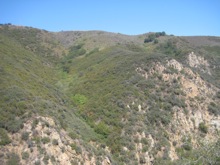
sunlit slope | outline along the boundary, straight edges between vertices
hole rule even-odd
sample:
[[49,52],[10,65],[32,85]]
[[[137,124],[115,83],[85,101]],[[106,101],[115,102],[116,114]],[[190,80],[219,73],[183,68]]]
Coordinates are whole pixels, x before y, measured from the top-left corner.
[[[62,154],[70,153],[66,158],[68,163],[73,162],[89,163],[128,164],[184,164],[198,162],[198,164],[218,164],[220,119],[219,114],[220,91],[219,86],[220,46],[218,37],[182,37],[167,35],[163,32],[151,33],[135,36],[96,31],[84,32],[64,32],[54,33],[32,28],[3,25],[0,29],[0,54],[1,58],[0,65],[0,112],[0,136],[3,155],[1,161],[6,162],[10,160],[11,150],[19,147],[11,145],[16,143],[16,135],[25,144],[20,147],[28,148],[28,146],[22,137],[27,125],[33,127],[29,134],[29,141],[34,144],[31,148],[37,153],[39,161],[43,163],[44,158],[57,163]],[[65,139],[72,138],[68,142],[60,141],[58,145],[53,139],[49,139],[49,134],[47,127],[51,132],[51,136],[61,132],[57,138],[61,139],[65,134]],[[55,159],[49,151],[53,150],[59,146],[59,154],[55,154]],[[32,136],[35,131],[40,132],[48,131],[42,135],[38,134],[37,139]],[[23,165],[26,160],[22,158],[22,154],[19,150],[17,156],[21,158]],[[46,120],[51,121],[44,127],[39,126]],[[26,163],[33,163],[30,156]],[[36,119],[40,119],[37,124]]]
[[[1,34],[0,50],[0,54],[1,58],[0,62],[1,70],[1,74],[0,79],[1,83],[0,87],[1,95],[1,127],[6,129],[10,132],[17,132],[23,126],[22,123],[27,119],[32,116],[37,115],[48,115],[54,117],[59,122],[56,124],[66,127],[70,125],[74,127],[74,123],[78,125],[79,124],[78,128],[76,127],[69,130],[80,129],[82,130],[78,132],[85,132],[85,134],[89,135],[85,124],[75,117],[74,111],[75,110],[68,105],[68,98],[63,95],[55,85],[60,77],[59,72],[53,65],[49,65],[48,59],[37,55],[32,52],[25,49],[17,42],[2,35]],[[67,117],[65,120],[65,116]]]

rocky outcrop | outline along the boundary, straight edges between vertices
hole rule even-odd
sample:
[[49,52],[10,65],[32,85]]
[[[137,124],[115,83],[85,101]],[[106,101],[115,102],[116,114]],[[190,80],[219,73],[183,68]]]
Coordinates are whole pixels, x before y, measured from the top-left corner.
[[109,165],[112,163],[107,156],[102,156],[98,157],[87,151],[87,150],[81,142],[80,139],[73,139],[69,136],[65,130],[59,128],[51,117],[47,117],[37,116],[39,117],[34,117],[24,123],[24,127],[19,132],[14,134],[10,134],[11,144],[4,146],[0,149],[1,161],[5,163],[11,159],[9,155],[13,153],[18,156],[21,164],[40,164],[42,165],[47,164],[51,165],[55,164],[64,165],[70,165],[74,164],[81,165],[83,164],[88,165],[94,165],[98,162],[103,164],[101,165]]
[[207,60],[204,59],[204,57],[199,56],[195,54],[193,53],[195,52],[191,52],[188,56],[188,62],[189,66],[195,68],[199,68],[202,72],[207,73],[211,75],[210,69],[209,66],[210,66]]
[[[218,132],[220,129],[220,117],[209,113],[208,110],[208,105],[212,102],[217,100],[213,100],[213,97],[219,89],[203,80],[198,73],[194,73],[190,67],[200,69],[204,72],[211,74],[209,67],[209,63],[202,57],[196,56],[193,52],[189,54],[188,59],[189,67],[184,66],[180,63],[174,59],[166,61],[166,64],[163,64],[157,61],[149,70],[145,70],[141,67],[136,68],[136,72],[142,76],[147,80],[154,74],[158,74],[158,77],[162,77],[161,81],[172,83],[174,81],[180,85],[186,105],[186,109],[176,106],[172,107],[173,112],[172,120],[166,132],[167,132],[169,139],[170,145],[168,154],[171,160],[175,160],[179,158],[176,149],[183,146],[185,144],[190,145],[190,147],[195,148],[199,147],[203,143],[207,144],[208,143],[216,142],[218,139]],[[149,152],[156,146],[157,142],[150,134],[149,137],[151,142],[148,151]],[[202,122],[208,131],[201,132],[201,124]],[[163,154],[163,150],[161,149],[156,156],[160,158]],[[151,163],[146,157],[146,164]],[[170,68],[174,70],[171,73]]]

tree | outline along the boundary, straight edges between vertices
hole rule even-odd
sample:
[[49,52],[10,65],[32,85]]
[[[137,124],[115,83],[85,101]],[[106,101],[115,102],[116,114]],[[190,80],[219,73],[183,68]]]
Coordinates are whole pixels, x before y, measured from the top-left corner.
[[152,42],[157,43],[158,43],[157,37],[158,38],[161,36],[165,36],[166,34],[164,31],[162,32],[158,32],[149,34],[147,38],[145,38],[144,43]]

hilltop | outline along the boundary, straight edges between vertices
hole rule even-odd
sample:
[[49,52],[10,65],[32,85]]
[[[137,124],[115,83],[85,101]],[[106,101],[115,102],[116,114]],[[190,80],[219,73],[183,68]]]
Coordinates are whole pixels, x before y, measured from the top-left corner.
[[220,37],[210,36],[193,36],[185,37],[168,35],[164,32],[149,33],[132,36],[101,31],[73,31],[51,32],[30,27],[22,27],[11,25],[0,25],[0,92],[1,96],[0,101],[0,164],[105,164],[219,164],[220,144],[219,138],[220,118]]

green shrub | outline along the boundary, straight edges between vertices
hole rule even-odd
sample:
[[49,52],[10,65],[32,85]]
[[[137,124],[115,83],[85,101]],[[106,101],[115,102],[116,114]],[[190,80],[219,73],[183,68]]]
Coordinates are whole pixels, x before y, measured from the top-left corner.
[[155,37],[156,38],[155,34],[149,34],[147,38],[145,38],[144,43],[146,43],[154,41]]
[[86,96],[79,94],[77,94],[72,97],[72,98],[75,104],[76,103],[78,105],[82,105],[86,103],[87,101],[87,100]]
[[157,44],[159,42],[158,39],[154,39],[154,42],[152,43]]
[[145,164],[146,162],[145,157],[143,156],[141,156],[139,162],[141,164]]
[[55,164],[56,164],[56,158],[52,155],[50,158],[51,162]]
[[159,44],[161,45],[157,48],[159,49],[164,53],[168,55],[172,55],[179,56],[185,53],[185,52],[178,48],[177,47],[177,40],[175,39],[169,39],[168,41],[162,44]]
[[174,147],[175,146],[177,145],[177,141],[173,141],[172,143]]
[[45,144],[50,142],[50,138],[48,137],[43,137],[41,140],[42,143]]
[[43,160],[45,164],[48,164],[48,162],[50,158],[47,154],[45,155],[44,156]]
[[57,139],[53,139],[52,142],[53,145],[58,145],[59,144]]
[[82,150],[80,146],[76,146],[75,150],[77,154],[81,154],[82,152]]
[[142,152],[147,152],[149,148],[148,146],[144,146],[142,149]]
[[37,125],[39,123],[39,119],[34,119],[32,125],[32,129],[34,129]]
[[86,52],[87,51],[83,48],[83,44],[78,44],[80,45],[77,45],[70,47],[68,55],[65,57],[64,56],[64,61],[67,60],[80,56],[85,54]]
[[188,151],[192,150],[192,148],[191,144],[187,143],[184,143],[182,146],[183,149]]
[[220,91],[218,91],[216,95],[216,97],[220,99]]
[[29,137],[29,133],[27,132],[23,132],[21,136],[21,139],[25,141],[27,141]]
[[208,107],[208,111],[212,114],[214,114],[216,116],[220,114],[220,105],[216,104],[213,102],[211,102]]
[[38,161],[35,161],[34,165],[41,165],[41,164],[40,160],[36,160]]
[[95,126],[95,132],[102,135],[104,138],[108,138],[106,137],[108,136],[110,132],[107,126],[102,122],[101,122]]
[[29,153],[27,152],[23,152],[22,155],[22,159],[27,160],[29,157]]
[[76,144],[75,143],[71,143],[70,146],[72,150],[75,150],[76,148]]
[[9,158],[6,164],[9,165],[19,165],[20,163],[20,157],[16,154],[14,153],[10,153],[9,156]]
[[199,123],[199,130],[204,133],[206,133],[204,134],[208,133],[208,127],[206,126],[204,122],[200,122],[202,123]]
[[6,129],[10,132],[14,133],[18,132],[22,127],[23,129],[23,121],[20,119],[16,119],[14,120],[9,120],[6,124]]
[[79,137],[78,136],[76,133],[72,132],[70,132],[69,135],[73,140]]
[[[21,101],[17,103],[16,106],[17,108],[23,111],[25,109],[27,109],[27,105],[26,105],[25,101]],[[22,114],[25,112],[21,113]]]
[[32,140],[35,141],[36,144],[39,144],[41,140],[39,136],[34,136]]
[[63,65],[62,68],[63,72],[69,73],[70,71],[70,66],[68,65]]
[[6,145],[10,143],[11,141],[7,133],[7,131],[2,128],[0,128],[0,145]]
[[142,144],[147,145],[148,145],[148,139],[146,138],[142,138],[141,141]]
[[153,33],[149,34],[147,38],[145,38],[144,43],[153,42],[154,40],[154,43],[158,43],[158,39],[157,38],[161,36],[165,36],[167,34],[164,32],[155,32],[157,33]]

